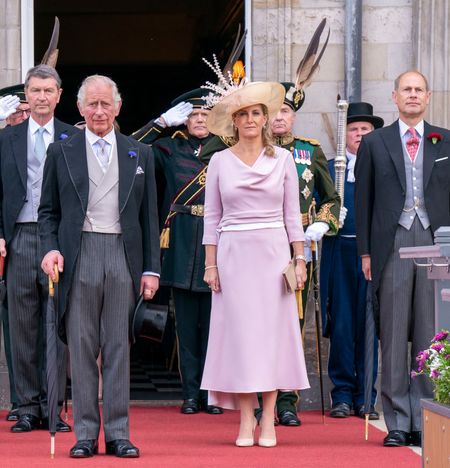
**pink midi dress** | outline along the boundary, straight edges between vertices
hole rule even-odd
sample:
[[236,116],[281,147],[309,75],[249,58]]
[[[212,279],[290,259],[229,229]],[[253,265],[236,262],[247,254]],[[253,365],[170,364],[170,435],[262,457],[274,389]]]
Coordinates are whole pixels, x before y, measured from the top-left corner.
[[[213,293],[209,339],[201,389],[208,389],[208,403],[230,409],[239,409],[238,394],[282,390],[293,390],[309,388],[295,297],[285,291],[282,274],[290,259],[290,242],[304,240],[299,203],[298,176],[292,156],[288,151],[275,146],[275,156],[267,156],[263,151],[251,167],[245,164],[229,149],[213,154],[207,171],[203,245],[217,245],[217,264],[221,290]],[[255,394],[254,406],[258,404]]]

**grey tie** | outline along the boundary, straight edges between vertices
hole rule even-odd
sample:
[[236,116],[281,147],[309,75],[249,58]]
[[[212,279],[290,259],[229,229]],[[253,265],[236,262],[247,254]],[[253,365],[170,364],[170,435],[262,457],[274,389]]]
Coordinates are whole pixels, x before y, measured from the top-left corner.
[[42,162],[45,157],[46,153],[46,147],[45,142],[43,136],[45,129],[44,127],[39,127],[35,134],[36,135],[35,142],[35,146],[34,151],[35,155],[39,162]]
[[99,139],[97,142],[100,148],[99,149],[97,153],[97,155],[104,170],[106,170],[108,166],[109,160],[109,156],[108,152],[107,147],[106,148],[107,142],[103,139]]

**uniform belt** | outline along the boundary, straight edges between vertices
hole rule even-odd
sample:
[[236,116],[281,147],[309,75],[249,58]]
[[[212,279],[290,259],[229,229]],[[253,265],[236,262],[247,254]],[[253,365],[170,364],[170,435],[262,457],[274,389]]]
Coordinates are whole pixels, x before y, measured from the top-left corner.
[[204,216],[204,205],[189,205],[173,204],[170,206],[170,210],[177,213],[189,214],[194,216],[198,216],[200,217]]

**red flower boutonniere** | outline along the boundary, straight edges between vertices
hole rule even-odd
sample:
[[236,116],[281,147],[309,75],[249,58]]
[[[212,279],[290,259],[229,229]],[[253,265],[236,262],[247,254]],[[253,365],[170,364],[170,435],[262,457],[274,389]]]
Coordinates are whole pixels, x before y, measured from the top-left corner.
[[436,132],[431,132],[426,138],[434,144],[438,144],[437,143],[442,140],[442,138],[443,138],[441,134]]

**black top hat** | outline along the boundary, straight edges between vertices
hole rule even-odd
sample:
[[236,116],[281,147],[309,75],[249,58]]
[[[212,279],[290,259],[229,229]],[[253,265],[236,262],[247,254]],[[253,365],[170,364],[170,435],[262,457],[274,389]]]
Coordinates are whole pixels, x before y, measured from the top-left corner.
[[26,103],[27,101],[24,90],[24,84],[19,84],[0,89],[0,97],[3,97],[9,95],[14,95],[18,97],[19,97],[21,103]]
[[285,89],[286,95],[285,94],[284,104],[286,104],[290,107],[296,112],[301,108],[304,102],[305,98],[305,94],[303,90],[297,90],[294,83],[290,82],[281,82]]
[[168,306],[155,304],[144,300],[141,294],[133,314],[130,318],[130,339],[132,343],[135,343],[138,338],[144,338],[158,342],[162,342],[168,316]]
[[202,88],[198,88],[193,90],[192,90],[183,94],[179,96],[170,103],[172,107],[182,102],[188,102],[192,104],[194,108],[200,108],[205,106],[205,100],[202,98],[206,96],[212,91]]
[[375,128],[375,129],[383,127],[385,121],[380,117],[373,115],[373,107],[371,104],[364,102],[356,102],[354,103],[350,103],[348,107],[347,118],[347,124],[360,121],[367,122],[371,123]]

